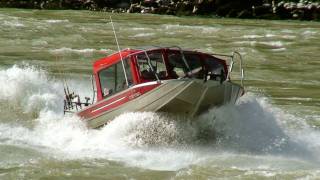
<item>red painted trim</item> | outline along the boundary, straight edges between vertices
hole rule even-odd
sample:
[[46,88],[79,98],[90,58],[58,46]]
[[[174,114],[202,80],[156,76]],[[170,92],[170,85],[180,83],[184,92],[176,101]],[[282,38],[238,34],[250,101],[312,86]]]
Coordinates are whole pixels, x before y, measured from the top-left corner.
[[100,80],[98,74],[99,73],[95,73],[94,75],[96,83],[97,93],[97,101],[101,101],[103,99],[101,85],[100,84]]
[[134,87],[130,88],[111,97],[101,101],[77,113],[78,116],[87,120],[99,116],[124,104],[152,90],[160,85],[162,83],[156,83],[158,84],[146,85],[147,86]]
[[139,73],[137,69],[136,62],[134,56],[131,56],[130,59],[130,66],[132,71],[130,72],[132,72],[133,82],[135,84],[139,84],[140,82],[138,73]]

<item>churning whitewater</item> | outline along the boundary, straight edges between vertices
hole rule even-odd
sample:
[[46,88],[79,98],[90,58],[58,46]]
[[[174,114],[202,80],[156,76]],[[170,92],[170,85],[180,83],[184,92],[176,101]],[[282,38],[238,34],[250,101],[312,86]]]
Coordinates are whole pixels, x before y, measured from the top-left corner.
[[[320,134],[308,126],[304,117],[297,117],[272,105],[269,99],[259,94],[248,93],[240,99],[236,105],[227,105],[212,109],[196,119],[191,119],[165,114],[149,112],[125,112],[116,118],[104,127],[98,130],[89,129],[79,118],[69,114],[63,116],[63,82],[57,77],[51,77],[50,73],[36,67],[27,65],[15,65],[0,70],[0,98],[1,102],[0,133],[0,145],[20,147],[32,150],[58,160],[104,159],[123,163],[130,166],[156,170],[177,170],[189,167],[193,165],[209,164],[215,166],[230,157],[229,163],[224,162],[224,166],[253,169],[257,168],[272,169],[293,169],[298,168],[315,169],[319,168]],[[70,76],[67,81],[72,88],[81,90],[81,96],[91,96],[90,82],[89,78],[79,79]]]

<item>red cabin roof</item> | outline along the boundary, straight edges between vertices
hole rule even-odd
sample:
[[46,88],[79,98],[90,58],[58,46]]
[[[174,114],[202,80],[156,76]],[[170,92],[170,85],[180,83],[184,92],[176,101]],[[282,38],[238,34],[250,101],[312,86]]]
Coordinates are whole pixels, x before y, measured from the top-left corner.
[[118,62],[121,61],[120,53],[121,53],[123,59],[130,55],[138,52],[147,51],[157,50],[168,49],[177,48],[175,47],[171,47],[173,48],[167,47],[162,47],[152,46],[148,46],[150,47],[145,47],[134,49],[127,49],[121,50],[121,52],[117,52],[111,55],[109,55],[100,59],[96,60],[93,65],[93,69],[94,73],[96,73],[102,69]]
[[[145,51],[161,50],[168,49],[174,51],[182,51],[182,49],[179,49],[179,47],[157,47],[152,46],[150,47],[141,48],[133,49],[125,49],[108,56],[102,58],[95,61],[93,65],[93,69],[94,73],[96,73],[102,69],[103,69],[117,63],[121,61],[121,57],[122,56],[123,59],[127,58],[130,55]],[[185,52],[192,52],[196,53],[200,55],[206,55],[211,56],[216,58],[216,60],[222,63],[225,67],[226,73],[227,71],[227,66],[226,61],[218,58],[207,53],[198,52],[193,50],[183,50]],[[120,52],[121,54],[122,55],[120,57]]]
[[95,74],[96,73],[100,70],[111,65],[116,63],[122,60],[120,54],[121,53],[123,59],[127,57],[129,55],[137,52],[140,50],[124,49],[126,50],[122,50],[119,54],[119,52],[118,52],[106,57],[104,57],[94,62],[93,66],[93,70]]

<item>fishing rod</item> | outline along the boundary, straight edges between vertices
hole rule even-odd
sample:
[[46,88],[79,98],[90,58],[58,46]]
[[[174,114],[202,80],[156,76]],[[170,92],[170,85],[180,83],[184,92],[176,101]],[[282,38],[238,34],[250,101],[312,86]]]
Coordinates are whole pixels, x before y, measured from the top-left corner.
[[[87,106],[91,103],[89,103],[90,98],[89,97],[85,97],[85,102],[81,102],[81,100],[79,94],[75,94],[75,93],[70,91],[69,86],[66,79],[63,74],[64,74],[61,69],[58,69],[61,75],[62,73],[63,83],[63,89],[65,97],[64,100],[64,115],[66,112],[71,113],[75,112],[74,109],[77,111],[80,109],[82,109],[82,105]],[[56,55],[56,61],[58,61],[58,57]],[[93,96],[95,95],[95,93],[94,92]],[[93,101],[94,101],[94,97],[93,97]],[[94,87],[93,88],[94,90]]]
[[[74,93],[70,93],[69,87],[67,82],[66,79],[63,74],[64,74],[61,69],[58,68],[59,73],[62,75],[63,81],[63,90],[65,95],[64,104],[64,113],[68,111],[69,111],[74,108],[73,105],[72,101],[74,98]],[[56,63],[58,60],[58,56],[56,56]]]
[[110,17],[109,15],[110,19],[110,20],[112,27],[115,39],[118,50],[122,64],[122,66],[126,82],[127,87],[129,87],[129,84],[126,71],[125,67],[124,62],[121,51],[118,40],[114,26],[112,19],[111,15]]

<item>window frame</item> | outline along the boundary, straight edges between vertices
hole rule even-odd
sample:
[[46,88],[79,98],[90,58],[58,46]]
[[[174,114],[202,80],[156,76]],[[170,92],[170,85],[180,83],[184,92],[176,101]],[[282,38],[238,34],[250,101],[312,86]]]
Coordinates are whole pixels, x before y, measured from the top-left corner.
[[[125,88],[122,88],[118,90],[118,85],[119,73],[125,78],[121,60],[106,67],[102,69],[97,72],[97,76],[99,80],[100,93],[102,98],[103,99],[104,99],[111,96],[116,94],[127,89],[133,84],[134,84],[134,73],[132,69],[131,58],[130,56],[123,59],[123,60],[126,71],[126,75],[128,79],[129,87],[125,82]],[[108,88],[108,86],[103,87],[102,84],[103,86],[101,79],[101,73],[106,70],[111,69],[109,68],[114,68],[113,77],[114,78],[114,82],[109,82],[112,83],[114,85],[111,93],[105,95],[104,90],[104,88]]]
[[[168,79],[168,72],[166,59],[166,55],[164,51],[162,50],[154,50],[150,51],[143,51],[138,53],[133,56],[134,58],[134,62],[138,77],[139,81],[140,82],[146,82],[159,80],[163,80]],[[164,76],[159,76],[159,72],[163,72],[163,71],[155,72],[150,72],[153,73],[154,78],[146,78],[142,75],[142,71],[141,66],[139,63],[138,55],[144,55],[148,62],[147,63],[147,64],[151,70],[150,64],[152,67],[154,62],[150,57],[150,54],[159,54],[161,58],[162,62],[156,61],[156,63],[162,63],[164,66],[164,71],[166,75]],[[154,71],[153,67],[152,70],[153,71]],[[157,69],[158,71],[158,68]]]

